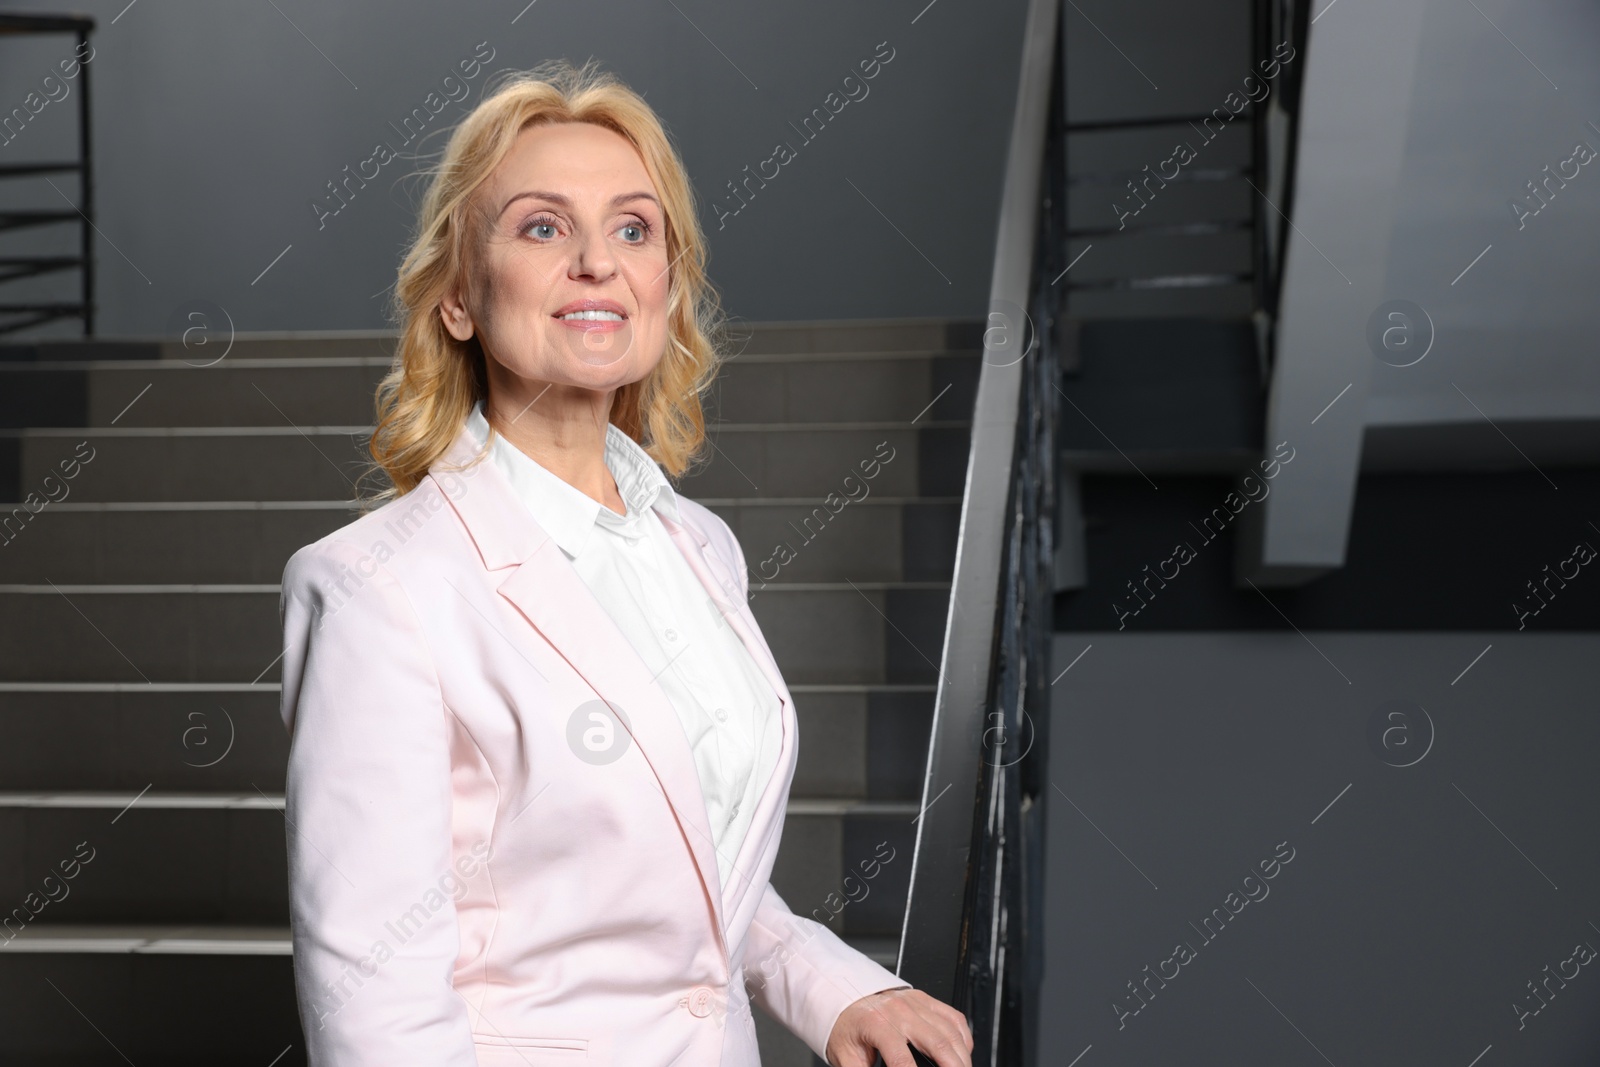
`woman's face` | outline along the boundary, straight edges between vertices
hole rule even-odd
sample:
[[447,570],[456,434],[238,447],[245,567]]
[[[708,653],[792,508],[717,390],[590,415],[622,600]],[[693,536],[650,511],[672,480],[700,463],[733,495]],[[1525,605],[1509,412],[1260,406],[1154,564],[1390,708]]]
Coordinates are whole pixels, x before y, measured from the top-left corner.
[[627,140],[609,129],[586,123],[561,123],[530,127],[519,134],[512,149],[477,194],[478,210],[484,214],[484,240],[476,265],[471,304],[463,304],[459,292],[440,304],[446,327],[460,341],[477,334],[488,358],[491,385],[511,375],[536,382],[607,392],[646,377],[662,357],[668,336],[666,313],[669,282],[664,210],[638,153]]

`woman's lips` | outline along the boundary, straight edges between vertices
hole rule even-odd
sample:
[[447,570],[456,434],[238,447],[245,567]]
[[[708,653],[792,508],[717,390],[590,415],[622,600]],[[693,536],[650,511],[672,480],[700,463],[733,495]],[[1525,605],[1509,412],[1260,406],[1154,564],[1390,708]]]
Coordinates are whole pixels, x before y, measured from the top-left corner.
[[621,305],[609,300],[588,299],[581,301],[575,301],[558,310],[553,316],[565,325],[586,333],[603,332],[612,332],[621,328],[627,321],[627,315]]

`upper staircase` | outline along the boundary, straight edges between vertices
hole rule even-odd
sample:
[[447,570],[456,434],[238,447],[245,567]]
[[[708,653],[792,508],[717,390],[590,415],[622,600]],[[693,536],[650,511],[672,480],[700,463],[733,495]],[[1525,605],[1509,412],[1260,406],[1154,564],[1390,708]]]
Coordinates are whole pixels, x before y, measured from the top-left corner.
[[[1113,11],[1110,22],[1092,23],[1068,6],[1060,24],[1065,70],[1056,85],[1058,104],[1047,153],[1053,204],[1044,232],[1050,247],[1046,268],[1061,319],[1062,465],[1066,474],[1113,474],[1135,479],[1161,473],[1233,473],[1259,454],[1288,215],[1292,210],[1294,144],[1308,12],[1304,0],[1235,0],[1204,6],[1161,0],[1152,6]],[[1111,49],[1104,37],[1142,43],[1141,56],[1158,58],[1165,91],[1149,91]],[[1139,92],[1111,93],[1092,77],[1110,64]],[[1063,528],[1074,529],[1079,517],[1065,514]]]

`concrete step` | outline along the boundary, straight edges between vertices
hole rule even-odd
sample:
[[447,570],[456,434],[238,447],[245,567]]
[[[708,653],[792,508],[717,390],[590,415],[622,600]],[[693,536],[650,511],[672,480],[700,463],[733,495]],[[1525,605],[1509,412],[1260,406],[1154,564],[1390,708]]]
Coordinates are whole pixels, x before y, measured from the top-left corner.
[[919,350],[889,353],[817,353],[806,355],[745,354],[721,366],[708,405],[708,421],[785,423],[965,419],[972,413],[982,353],[932,353]]
[[[323,358],[231,359],[209,367],[173,360],[124,360],[0,364],[0,427],[58,427],[272,426],[363,425],[375,420],[374,393],[391,360],[381,356]],[[745,355],[723,364],[706,404],[709,422],[828,422],[963,417],[972,410],[980,361],[978,353],[952,355],[912,352],[789,355]]]
[[392,359],[396,336],[393,330],[238,332],[223,324],[211,324],[217,327],[207,332],[190,334],[188,339],[159,337],[125,337],[69,338],[0,345],[0,363],[58,365],[96,361],[121,360],[143,361],[164,360],[198,367],[217,366],[226,361],[265,359]]
[[285,563],[295,550],[354,520],[360,512],[346,501],[150,502],[85,503],[71,498],[47,505],[36,517],[0,530],[0,584],[52,581],[58,583],[277,583],[281,578]]
[[814,918],[843,935],[899,938],[907,902],[919,804],[912,800],[893,810],[858,811],[842,816],[790,814],[786,817],[781,845],[770,882],[794,913]]
[[277,585],[121,586],[42,585],[0,586],[0,646],[8,653],[0,663],[0,681],[217,681],[228,682],[277,681],[282,640]]
[[[0,940],[57,922],[278,925],[289,921],[283,794],[164,794],[146,790],[135,793],[0,793],[0,864],[15,900],[22,901],[46,875],[58,878],[57,894],[0,934]],[[837,931],[882,936],[898,933],[907,890],[919,801],[812,801],[790,798],[773,885],[795,911],[831,924]]]
[[[381,476],[368,475],[367,426],[278,426],[0,430],[0,499],[40,501],[39,515],[49,510],[49,501],[237,501],[346,500],[383,487]],[[848,423],[724,423],[710,429],[710,462],[681,483],[689,497],[788,497],[859,493],[863,482],[858,464],[880,459],[870,490],[890,496],[959,495],[963,487],[969,429],[967,422],[922,420],[913,426],[903,421]],[[20,529],[38,516],[8,508],[0,517]]]
[[[69,338],[0,344],[0,362],[68,362],[99,358],[136,359],[166,359],[213,366],[225,359],[392,357],[397,334],[392,330],[279,331],[238,331],[226,322],[207,322],[203,333],[192,333],[188,338],[128,337]],[[786,354],[920,350],[932,352],[975,351],[981,348],[983,321],[924,318],[772,321],[766,322],[729,321],[727,346],[731,354]]]
[[[0,1060],[32,1067],[125,1067],[128,1062],[176,1067],[216,1067],[219,1049],[229,1049],[228,1061],[273,1067],[304,1067],[304,1041],[295,1004],[288,926],[66,924],[37,928],[15,939],[0,956],[0,997],[29,1025],[8,1027],[0,1037]],[[777,1067],[820,1062],[788,1032],[760,1011],[755,1014],[764,1062]],[[844,940],[892,970],[898,954],[899,937],[846,935]]]
[[[0,1062],[30,1067],[127,1067],[128,1063],[177,1067],[212,1067],[220,1063],[246,1063],[269,1067],[304,1067],[305,1043],[296,1006],[291,956],[259,953],[211,954],[125,951],[45,951],[47,938],[34,938],[38,951],[18,952],[22,936],[0,954],[0,994],[14,1023],[0,1032]],[[107,932],[97,940],[93,929],[62,930],[61,947],[99,942],[109,947],[124,945],[149,927]],[[221,931],[221,936],[240,941],[260,941],[246,932]]]
[[[355,519],[360,511],[341,501],[83,503],[71,498],[46,507],[36,521],[0,532],[0,583],[52,581],[58,583],[277,582],[292,552]],[[855,497],[798,499],[700,499],[728,522],[746,550],[753,586],[768,580],[839,581],[947,580],[952,574],[960,499],[887,497],[872,491],[871,483],[858,482]]]
[[[7,955],[87,956],[162,955],[213,957],[293,956],[291,934],[288,925],[178,924],[42,923],[28,927],[7,943]],[[898,938],[866,935],[843,935],[848,942],[878,962],[892,967],[898,957]]]
[[909,581],[950,580],[953,570],[960,515],[960,496],[904,498],[875,495],[868,483],[858,481],[855,501],[841,495],[831,502],[779,500],[711,501],[708,506],[725,520],[737,536],[745,555],[752,590],[773,581]]
[[[0,681],[276,681],[282,639],[277,585],[28,585],[0,585],[0,645],[8,654],[0,664]],[[751,607],[788,683],[837,683],[928,682],[937,676],[950,583],[824,583],[774,582],[752,594]]]
[[[182,683],[11,683],[0,683],[0,734],[9,740],[0,749],[0,789],[38,794],[106,792],[196,794],[282,793],[289,739],[281,721],[279,685],[272,683],[229,685]],[[801,737],[799,760],[790,795],[812,805],[869,800],[907,801],[919,798],[934,696],[931,685],[819,686],[792,686]]]
[[0,790],[36,792],[122,791],[132,795],[148,787],[155,791],[179,793],[283,791],[289,739],[279,713],[280,693],[277,683],[210,685],[187,683],[98,683],[80,682],[0,683],[0,728],[15,740],[0,747]]
[[[1167,287],[1152,289],[1101,289],[1073,290],[1068,297],[1066,313],[1076,318],[1088,320],[1151,320],[1194,319],[1237,320],[1251,315],[1255,299],[1252,283],[1246,282],[1220,286]],[[1068,247],[1073,256],[1083,250],[1077,241]]]
[[759,323],[735,322],[729,325],[735,354],[782,354],[920,350],[933,352],[976,351],[982,349],[983,320],[924,319],[884,319],[771,321]]
[[1067,403],[1062,407],[1058,446],[1067,454],[1102,453],[1109,459],[1164,454],[1201,456],[1262,448],[1262,385],[1254,329],[1248,321],[1221,322],[1192,319],[1163,320],[1114,320],[1082,324],[1077,335],[1077,367],[1060,384]]
[[[156,791],[149,785],[137,791],[100,790],[96,791],[69,791],[53,790],[0,792],[0,812],[17,810],[40,811],[99,810],[118,813],[110,819],[113,824],[129,811],[281,811],[286,809],[284,792],[268,793],[257,788],[250,792],[193,791]],[[796,796],[792,792],[786,807],[787,815],[806,817],[880,816],[914,816],[917,811],[917,800],[872,800],[856,798],[811,798]]]
[[54,923],[40,921],[23,928],[5,943],[8,955],[132,955],[245,956],[292,956],[291,932],[287,925]]
[[149,806],[127,794],[104,795],[99,805],[58,806],[0,802],[0,870],[5,870],[10,914],[48,875],[57,879],[56,898],[39,905],[27,925],[54,921],[277,924],[287,922],[287,871],[284,812],[258,800],[258,807]]
[[[157,680],[246,682],[276,679],[280,639],[277,586],[44,586],[0,586],[0,605],[11,610],[0,622],[0,642],[13,653],[0,663],[0,681],[47,681],[65,678],[105,681]],[[790,683],[836,683],[923,682],[935,677],[949,583],[774,583],[752,595],[752,608]]]

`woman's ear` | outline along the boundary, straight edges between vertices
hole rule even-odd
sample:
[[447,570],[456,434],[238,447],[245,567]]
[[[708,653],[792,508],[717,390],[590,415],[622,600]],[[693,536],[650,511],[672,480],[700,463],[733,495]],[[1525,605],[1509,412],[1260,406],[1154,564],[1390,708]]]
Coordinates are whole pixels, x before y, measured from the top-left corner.
[[462,301],[458,290],[451,290],[440,302],[439,308],[441,319],[447,331],[458,341],[466,341],[474,335],[474,326],[471,315]]

